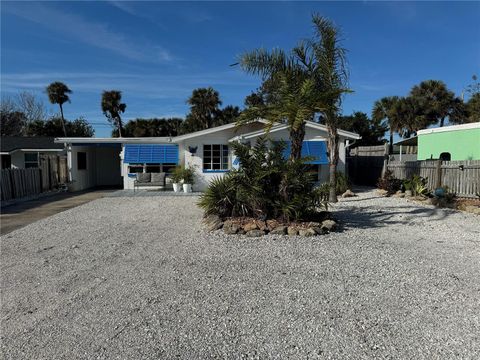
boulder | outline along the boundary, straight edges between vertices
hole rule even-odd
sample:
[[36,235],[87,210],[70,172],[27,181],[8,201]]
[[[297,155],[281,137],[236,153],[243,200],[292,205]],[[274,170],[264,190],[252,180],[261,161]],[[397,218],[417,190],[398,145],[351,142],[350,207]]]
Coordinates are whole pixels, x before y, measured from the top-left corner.
[[353,197],[356,196],[350,189],[348,189],[340,196],[343,198]]
[[480,215],[480,207],[472,205],[468,205],[465,207],[465,211],[471,213],[478,215]]
[[297,228],[293,226],[289,226],[287,229],[287,234],[291,236],[298,235],[298,230]]
[[326,220],[322,222],[321,229],[328,232],[335,231],[337,228],[337,223],[333,220]]
[[259,237],[265,235],[265,232],[262,230],[255,229],[246,232],[246,236],[251,237]]
[[286,235],[287,233],[287,227],[285,226],[278,226],[276,227],[270,231],[270,234],[275,235]]
[[277,221],[275,220],[267,220],[266,222],[266,226],[269,231],[271,231],[278,227],[279,225]]
[[257,224],[254,222],[251,222],[247,223],[243,225],[243,229],[247,232],[253,230],[257,230],[258,228]]
[[388,195],[388,191],[386,190],[381,189],[377,189],[377,193],[382,196],[386,196]]
[[210,215],[206,217],[205,217],[203,221],[206,226],[208,231],[214,231],[219,229],[222,228],[223,224],[223,222],[218,215]]
[[226,221],[223,225],[223,229],[225,233],[230,235],[233,234],[237,234],[241,228],[238,224],[233,223],[230,221]]
[[268,230],[267,226],[265,221],[257,220],[256,219],[255,224],[256,224],[258,229],[264,231]]
[[310,228],[314,231],[315,231],[316,235],[323,235],[327,233],[327,231],[320,226],[315,226]]
[[306,237],[315,236],[316,234],[316,233],[313,229],[309,228],[303,229],[305,228],[303,228],[299,230],[299,235],[302,236]]

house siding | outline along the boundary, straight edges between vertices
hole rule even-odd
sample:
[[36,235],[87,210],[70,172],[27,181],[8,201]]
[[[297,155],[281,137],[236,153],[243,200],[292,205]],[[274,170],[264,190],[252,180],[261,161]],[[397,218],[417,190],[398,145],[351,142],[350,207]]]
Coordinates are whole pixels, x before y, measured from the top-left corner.
[[439,132],[418,135],[418,149],[417,160],[439,159],[441,153],[447,152],[451,154],[451,161],[466,160],[480,160],[480,129],[470,129]]

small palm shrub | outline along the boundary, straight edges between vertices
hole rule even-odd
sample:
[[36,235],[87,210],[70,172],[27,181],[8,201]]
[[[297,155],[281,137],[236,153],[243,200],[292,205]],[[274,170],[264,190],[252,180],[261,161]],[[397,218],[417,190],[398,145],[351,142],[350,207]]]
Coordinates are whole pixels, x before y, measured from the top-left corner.
[[343,172],[336,172],[336,191],[337,195],[345,193],[349,188],[350,190],[350,182],[346,176]]
[[180,166],[176,166],[172,171],[170,177],[173,183],[179,183],[182,181],[183,177],[183,168]]
[[427,182],[427,178],[424,178],[418,175],[413,175],[410,181],[411,183],[413,194],[415,196],[423,196],[428,194]]
[[279,219],[283,221],[299,220],[308,217],[320,208],[326,208],[326,203],[314,186],[314,177],[308,170],[307,159],[293,161],[284,159],[283,154],[286,146],[284,142],[270,142],[264,137],[260,137],[253,147],[236,142],[231,144],[232,148],[241,163],[240,169],[231,171],[221,178],[217,178],[212,181],[207,189],[200,197],[199,206],[204,210],[206,215],[217,215],[221,217],[228,217],[245,216],[263,219]]
[[388,169],[385,173],[384,177],[378,179],[377,186],[380,189],[387,191],[387,195],[391,195],[395,193],[399,190],[400,190],[403,182],[399,179],[396,179],[393,175],[393,173],[389,170]]

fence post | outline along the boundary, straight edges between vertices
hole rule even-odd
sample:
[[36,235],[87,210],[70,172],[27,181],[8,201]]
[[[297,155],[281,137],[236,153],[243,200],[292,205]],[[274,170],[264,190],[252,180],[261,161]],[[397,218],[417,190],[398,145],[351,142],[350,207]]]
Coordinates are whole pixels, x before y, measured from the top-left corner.
[[436,163],[436,182],[435,184],[436,188],[440,188],[442,185],[442,171],[441,164],[442,166],[442,161],[440,158]]
[[387,170],[388,161],[389,153],[389,147],[388,143],[385,143],[384,146],[384,157],[383,166],[381,174],[381,177],[384,178]]

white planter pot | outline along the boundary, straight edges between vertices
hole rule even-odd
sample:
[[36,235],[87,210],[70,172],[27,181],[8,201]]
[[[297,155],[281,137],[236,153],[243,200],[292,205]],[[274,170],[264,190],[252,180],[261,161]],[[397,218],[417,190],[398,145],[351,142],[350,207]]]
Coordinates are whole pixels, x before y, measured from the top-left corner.
[[180,192],[181,190],[181,184],[179,183],[173,183],[173,188],[174,192]]
[[192,184],[183,184],[183,191],[186,193],[191,193],[192,191]]

